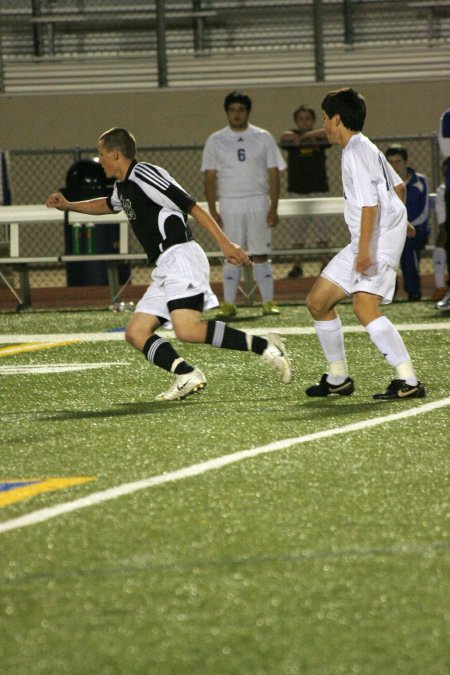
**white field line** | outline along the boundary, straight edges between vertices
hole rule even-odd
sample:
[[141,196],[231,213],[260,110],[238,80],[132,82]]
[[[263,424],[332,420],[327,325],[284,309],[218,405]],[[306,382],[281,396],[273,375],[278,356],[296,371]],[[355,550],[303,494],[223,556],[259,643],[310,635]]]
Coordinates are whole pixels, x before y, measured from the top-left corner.
[[297,437],[284,439],[265,445],[225,455],[173,471],[130,483],[125,483],[121,485],[88,495],[73,501],[38,510],[23,516],[0,523],[0,533],[47,521],[53,518],[104,502],[145,489],[200,475],[250,458],[283,450],[292,446],[351,432],[357,431],[425,413],[450,405],[450,397],[442,399],[388,415],[358,422]]
[[[51,334],[42,334],[20,335],[16,334],[0,335],[0,344],[14,344],[40,342],[48,342],[46,343],[74,340],[82,342],[124,341],[124,332],[102,332],[100,333]],[[307,327],[261,327],[246,331],[256,335],[263,335],[269,332],[273,332],[283,335],[310,335],[316,333],[313,326]],[[417,331],[450,330],[450,321],[443,321],[434,323],[426,323],[396,324],[396,328],[400,331]],[[343,326],[344,333],[352,333],[363,332],[364,328],[360,325]],[[162,336],[169,337],[174,337],[174,332],[171,330],[158,329]]]

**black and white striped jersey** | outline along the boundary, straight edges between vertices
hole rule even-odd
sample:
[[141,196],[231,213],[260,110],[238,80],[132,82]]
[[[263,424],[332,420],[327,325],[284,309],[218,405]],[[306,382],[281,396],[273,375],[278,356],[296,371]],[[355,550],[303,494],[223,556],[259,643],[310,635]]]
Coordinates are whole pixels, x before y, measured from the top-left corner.
[[144,162],[132,161],[124,181],[115,181],[113,193],[108,199],[108,203],[112,211],[124,210],[127,216],[133,231],[144,249],[151,263],[155,261],[161,253],[173,245],[187,242],[195,239],[187,223],[187,215],[197,201],[182,189],[170,174],[163,168]]

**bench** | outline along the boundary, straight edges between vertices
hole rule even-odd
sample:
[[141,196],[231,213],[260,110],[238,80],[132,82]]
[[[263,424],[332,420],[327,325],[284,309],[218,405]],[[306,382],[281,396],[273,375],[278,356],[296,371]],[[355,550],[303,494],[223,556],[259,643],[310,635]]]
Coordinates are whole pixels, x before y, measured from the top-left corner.
[[[118,265],[122,262],[147,261],[146,253],[129,253],[129,223],[124,212],[99,216],[69,212],[70,225],[93,223],[119,223],[119,253],[89,254],[82,255],[64,254],[53,256],[42,256],[26,257],[20,256],[20,227],[39,222],[64,224],[64,213],[55,209],[49,209],[43,205],[27,205],[25,206],[0,206],[0,224],[9,224],[9,243],[10,257],[0,257],[0,274],[23,308],[32,306],[28,270],[29,266],[40,264],[65,264],[76,262],[106,262],[109,288],[112,302],[116,301],[120,293]],[[317,215],[318,216],[343,214],[345,200],[341,197],[324,197],[322,198],[297,198],[280,200],[278,210],[280,218]],[[291,249],[277,249],[272,251],[272,258],[288,256],[299,254],[303,256],[318,256],[325,253],[334,255],[340,248],[325,248]],[[20,282],[21,299],[1,273],[1,265],[13,266],[18,270]],[[253,281],[250,268],[244,268],[244,295],[251,304],[253,298]],[[208,259],[223,258],[222,251],[205,251]],[[430,194],[430,209],[434,208],[435,194]],[[207,209],[207,203],[197,202],[202,208]],[[435,247],[429,245],[426,250],[431,250]]]

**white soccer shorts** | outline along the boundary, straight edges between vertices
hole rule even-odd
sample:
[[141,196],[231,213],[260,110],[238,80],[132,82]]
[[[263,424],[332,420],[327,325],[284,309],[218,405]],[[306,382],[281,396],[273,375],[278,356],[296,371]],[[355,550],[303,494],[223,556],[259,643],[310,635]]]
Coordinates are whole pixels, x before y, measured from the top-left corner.
[[355,263],[356,257],[351,248],[351,243],[334,256],[321,273],[321,276],[342,288],[345,292],[349,296],[358,291],[372,294],[382,297],[381,304],[387,304],[391,303],[394,296],[397,270],[384,260],[375,260],[374,264],[363,274],[355,272]]
[[220,199],[220,211],[225,233],[232,241],[240,246],[251,255],[270,255],[272,248],[272,229],[267,224],[267,215],[269,206],[267,197],[261,196],[242,199]]
[[203,250],[195,241],[176,245],[170,248],[159,257],[157,264],[152,273],[152,282],[141,299],[136,305],[135,312],[141,312],[168,319],[170,315],[167,305],[169,301],[197,295],[203,293],[204,297],[204,310],[219,306],[219,302],[210,285],[210,268],[208,260]]

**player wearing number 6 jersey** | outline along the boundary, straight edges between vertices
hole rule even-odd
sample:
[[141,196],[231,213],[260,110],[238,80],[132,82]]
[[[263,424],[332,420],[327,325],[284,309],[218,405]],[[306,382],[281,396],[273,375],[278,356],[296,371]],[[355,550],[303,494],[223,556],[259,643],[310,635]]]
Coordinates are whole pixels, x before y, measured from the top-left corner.
[[385,400],[424,397],[425,389],[417,379],[408,353],[400,335],[391,322],[380,312],[380,304],[391,303],[395,287],[396,272],[407,234],[414,236],[414,228],[408,225],[405,206],[406,190],[402,180],[395,172],[375,145],[361,133],[366,115],[365,99],[353,89],[347,88],[328,93],[322,103],[324,125],[329,141],[342,147],[342,179],[345,199],[344,216],[350,233],[351,243],[335,256],[321,273],[307,299],[308,308],[315,321],[316,332],[328,364],[328,372],[323,375],[319,384],[310,387],[306,390],[307,396],[348,395],[354,392],[354,382],[349,376],[345,355],[342,326],[334,307],[347,296],[351,296],[354,312],[377,348],[395,370],[396,375],[385,392],[373,395],[375,399]]
[[[229,125],[208,137],[203,151],[202,170],[204,174],[205,192],[210,214],[222,227],[227,236],[247,250],[252,259],[255,278],[262,300],[264,314],[278,314],[279,310],[273,302],[273,279],[271,262],[269,257],[272,249],[272,229],[278,222],[277,210],[280,188],[279,172],[287,167],[273,137],[269,132],[248,123],[252,102],[247,94],[234,91],[225,97],[224,106]],[[223,276],[224,300],[219,317],[228,318],[236,314],[235,302],[241,274],[240,269],[225,262]],[[219,212],[216,205],[218,197],[220,204]]]

